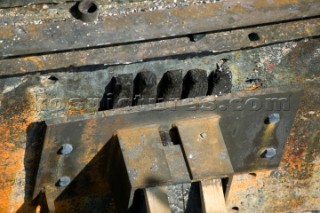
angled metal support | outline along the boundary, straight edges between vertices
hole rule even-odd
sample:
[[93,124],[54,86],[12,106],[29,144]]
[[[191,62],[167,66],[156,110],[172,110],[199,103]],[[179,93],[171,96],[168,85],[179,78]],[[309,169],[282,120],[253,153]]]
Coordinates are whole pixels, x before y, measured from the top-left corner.
[[293,121],[303,89],[298,87],[295,88],[273,88],[256,91],[235,93],[216,98],[211,96],[199,98],[112,110],[79,117],[57,119],[46,122],[47,128],[34,193],[34,198],[41,192],[45,193],[48,206],[51,211],[58,207],[57,203],[61,200],[81,196],[108,194],[112,193],[117,206],[117,212],[125,212],[132,202],[134,191],[138,189],[144,189],[151,200],[147,199],[150,212],[153,208],[155,201],[152,197],[160,195],[158,189],[153,192],[151,187],[161,187],[172,184],[181,183],[200,182],[202,192],[203,210],[207,212],[218,212],[210,204],[214,200],[223,206],[221,188],[217,180],[227,177],[231,178],[233,173],[252,172],[258,170],[276,168],[279,164],[286,139]]

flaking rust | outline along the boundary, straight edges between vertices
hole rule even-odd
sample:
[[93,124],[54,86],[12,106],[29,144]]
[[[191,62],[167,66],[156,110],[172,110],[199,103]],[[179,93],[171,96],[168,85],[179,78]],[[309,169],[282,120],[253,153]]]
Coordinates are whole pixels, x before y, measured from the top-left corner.
[[[305,88],[305,93],[295,118],[295,120],[285,147],[280,166],[278,169],[271,171],[264,171],[239,175],[234,175],[227,205],[230,209],[237,208],[241,211],[250,212],[250,209],[259,209],[260,212],[282,212],[286,209],[296,212],[304,211],[306,206],[311,210],[320,210],[319,200],[320,196],[318,192],[319,188],[319,179],[320,175],[319,164],[315,163],[320,161],[320,148],[319,144],[320,140],[319,136],[320,122],[319,100],[320,96],[320,91],[314,89],[320,87],[320,82],[309,82]],[[315,199],[309,199],[308,196],[314,196]],[[241,198],[246,197],[246,199]]]
[[[26,84],[23,84],[17,89],[3,95],[3,99],[8,101],[1,103],[0,124],[0,133],[1,137],[0,150],[1,148],[0,157],[1,161],[0,168],[0,212],[14,211],[20,208],[20,207],[25,199],[26,203],[31,203],[30,190],[32,187],[31,182],[26,182],[28,173],[24,171],[29,156],[26,155],[26,146],[31,146],[24,143],[24,142],[27,137],[28,128],[31,123],[36,121],[40,118],[31,110],[31,106],[34,102],[34,99],[28,94]],[[14,98],[16,92],[21,92],[25,95],[18,100]],[[25,208],[27,212],[31,208],[27,206]],[[26,186],[25,190],[19,186],[24,185]],[[33,141],[28,141],[32,146]],[[29,197],[26,195],[29,191]]]
[[[297,41],[222,54],[212,57],[208,57],[203,60],[199,57],[195,60],[185,60],[182,65],[181,60],[166,60],[162,62],[138,63],[124,66],[120,65],[115,69],[97,70],[81,69],[82,73],[72,68],[49,71],[50,75],[55,75],[59,80],[54,89],[48,84],[41,85],[38,81],[27,82],[28,86],[24,86],[11,83],[20,76],[7,76],[12,69],[6,67],[0,86],[2,91],[4,82],[8,85],[13,84],[12,92],[5,94],[1,94],[0,125],[1,168],[1,175],[0,212],[33,212],[36,208],[30,205],[30,194],[32,190],[32,185],[26,177],[30,175],[33,159],[31,155],[25,156],[25,148],[38,143],[27,143],[27,135],[26,130],[31,122],[56,117],[64,117],[71,114],[89,113],[98,110],[98,106],[85,104],[81,107],[62,107],[54,111],[48,107],[46,102],[37,100],[35,96],[40,91],[32,91],[26,88],[40,88],[45,91],[41,96],[47,100],[56,97],[61,98],[61,103],[68,105],[71,98],[79,98],[77,94],[82,94],[81,104],[93,97],[98,100],[98,104],[103,95],[104,88],[109,79],[103,77],[109,72],[125,72],[126,69],[132,71],[146,68],[156,73],[161,73],[160,66],[167,70],[176,66],[186,71],[192,68],[211,70],[220,59],[230,57],[230,68],[233,74],[232,91],[243,90],[249,85],[245,80],[249,73],[255,70],[258,63],[259,76],[263,81],[263,87],[273,87],[281,85],[292,85],[296,83],[307,83],[305,97],[296,117],[294,125],[286,147],[280,168],[274,171],[258,172],[254,174],[245,174],[235,177],[229,204],[230,208],[237,207],[242,211],[253,212],[262,211],[286,212],[292,207],[294,211],[313,210],[319,209],[319,165],[319,91],[319,81],[319,39]],[[83,209],[87,210],[98,206],[91,203],[107,203],[103,208],[112,211],[113,206],[111,198],[107,196],[102,198],[92,196],[82,199],[71,199],[58,202],[59,207],[66,212],[78,212]],[[39,76],[28,73],[20,73],[24,77]],[[84,50],[82,59],[90,61]],[[63,81],[63,79],[79,79],[83,80],[69,81]],[[82,138],[89,138],[90,131]],[[25,65],[18,65],[19,69],[24,69]],[[93,130],[97,126],[93,124],[89,129]],[[66,92],[55,93],[59,89]],[[106,111],[105,115],[114,113]],[[116,120],[115,125],[122,121]],[[74,91],[74,93],[67,93],[67,91]],[[211,68],[208,64],[214,64]],[[98,150],[102,149],[100,144]]]

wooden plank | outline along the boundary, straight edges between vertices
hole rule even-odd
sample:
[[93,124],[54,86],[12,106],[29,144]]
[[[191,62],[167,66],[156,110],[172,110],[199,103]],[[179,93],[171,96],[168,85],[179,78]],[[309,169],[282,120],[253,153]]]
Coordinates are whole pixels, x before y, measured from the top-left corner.
[[154,187],[146,188],[145,190],[145,194],[147,210],[148,213],[159,213],[157,212],[166,213],[171,213],[171,210],[169,204],[166,188],[165,186],[157,186],[159,187]]
[[200,183],[200,189],[202,204],[202,208],[204,213],[224,213],[226,212],[226,208],[224,195],[222,186],[221,179],[208,179],[206,180],[202,180]]

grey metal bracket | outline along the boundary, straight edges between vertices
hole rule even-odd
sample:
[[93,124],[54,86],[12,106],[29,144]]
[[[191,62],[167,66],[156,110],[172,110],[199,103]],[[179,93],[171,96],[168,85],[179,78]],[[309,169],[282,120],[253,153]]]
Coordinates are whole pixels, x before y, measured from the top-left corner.
[[[234,173],[252,172],[256,170],[276,168],[280,164],[281,155],[297,109],[303,91],[302,87],[286,88],[272,88],[234,93],[221,97],[214,97],[210,96],[141,106],[121,108],[78,117],[64,118],[46,121],[47,127],[34,193],[34,198],[41,192],[45,193],[49,209],[54,212],[55,202],[66,198],[94,194],[111,193],[113,179],[119,180],[127,178],[127,182],[117,189],[127,196],[120,199],[129,201],[133,189],[190,181],[209,180],[213,178],[219,178],[232,174],[232,167]],[[179,146],[175,139],[166,141],[166,134],[162,133],[176,128],[181,142]],[[136,149],[142,149],[145,154],[139,164],[129,163],[128,158],[134,159]],[[201,139],[211,141],[216,140],[218,144],[207,149],[201,146]],[[158,180],[149,182],[144,179],[158,169],[161,173],[155,176]],[[135,171],[129,170],[139,165],[142,172],[134,176]],[[215,167],[212,161],[222,162],[221,166]],[[122,163],[125,167],[115,163],[117,159],[122,159]],[[146,140],[141,139],[140,134],[145,135]],[[155,163],[155,158],[164,160]],[[204,162],[209,163],[201,167]],[[121,208],[128,208],[124,204]],[[113,193],[116,201],[117,195]]]
[[113,159],[112,164],[111,171],[114,171],[110,182],[119,212],[125,212],[131,206],[135,190],[142,188],[144,189],[156,186],[173,184],[210,179],[222,178],[233,174],[233,170],[219,125],[220,116],[214,115],[210,117],[192,119],[185,119],[174,122],[171,126],[176,130],[179,135],[180,143],[175,145],[163,145],[159,134],[160,126],[156,125],[125,129],[121,129],[116,132],[117,138],[117,157]]

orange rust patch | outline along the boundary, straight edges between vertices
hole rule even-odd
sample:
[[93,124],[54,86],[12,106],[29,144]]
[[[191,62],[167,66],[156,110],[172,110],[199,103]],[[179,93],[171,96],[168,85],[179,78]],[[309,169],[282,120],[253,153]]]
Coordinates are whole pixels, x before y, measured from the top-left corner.
[[[94,140],[93,138],[95,134],[95,132],[97,128],[97,124],[95,119],[91,119],[93,120],[89,120],[86,122],[82,132],[81,139],[81,141],[86,142]],[[81,156],[81,162],[86,163],[86,164],[90,162],[95,155],[96,153],[96,151],[91,152],[93,151],[91,150],[96,150],[97,148],[93,142],[92,144],[91,142],[92,146],[88,146],[87,153],[84,154],[86,155]],[[86,143],[89,144],[91,144],[90,143]]]
[[22,164],[21,157],[23,157],[24,153],[24,149],[18,148],[20,149],[8,149],[8,147],[4,144],[0,143],[0,151],[1,149],[0,156],[0,190],[0,212],[8,212],[10,205],[11,195],[12,189],[17,171],[23,166]]
[[[283,155],[283,157],[282,161],[288,164],[289,168],[289,172],[296,170],[299,172],[301,171],[303,165],[302,164],[305,152],[308,146],[307,138],[304,136],[298,138],[294,135],[290,135],[288,138],[285,151]],[[298,131],[303,127],[300,122],[299,124],[295,123],[291,130],[291,132],[297,134],[302,134]],[[299,115],[303,114],[303,112],[300,108],[297,113],[297,117],[299,117]],[[303,141],[301,141],[301,138],[303,138]]]
[[304,201],[302,197],[298,197],[296,198],[290,199],[288,205],[288,207],[289,205],[291,209],[296,209],[300,207],[303,203]]
[[271,1],[256,0],[254,3],[254,7],[257,8],[274,8],[275,6],[278,7],[286,6],[295,4],[299,3],[299,0],[285,0],[270,2]]
[[26,72],[27,71],[26,68],[22,67],[19,68],[21,72]]
[[264,179],[270,176],[271,171],[262,171],[256,172],[256,176],[255,176],[248,174],[235,174],[232,180],[227,202],[229,204],[227,205],[238,204],[242,201],[243,197],[238,195],[244,194],[242,193],[245,192],[251,191],[258,192],[259,189],[264,187]]
[[244,13],[245,13],[245,9],[243,8],[241,4],[236,4],[238,5],[233,6],[231,9],[232,12],[236,14],[237,13],[241,13],[239,14]]
[[26,30],[28,34],[31,38],[34,37],[36,37],[39,33],[39,27],[37,27],[41,25],[36,26],[38,25],[31,24],[33,25],[28,25],[26,28]]
[[27,61],[25,62],[30,62],[30,61],[35,65],[36,69],[40,69],[38,70],[44,69],[45,66],[43,62],[40,57],[34,56],[27,56],[29,57],[24,57],[23,60]]
[[30,123],[36,120],[37,117],[31,113],[30,114],[29,105],[32,101],[27,94],[24,97],[24,101],[15,105],[11,106],[4,106],[4,107],[0,115],[0,121],[4,122],[0,126],[0,134],[5,136],[0,138],[0,208],[0,212],[16,212],[25,200],[18,198],[12,197],[12,192],[17,189],[20,191],[24,191],[24,186],[19,185],[15,185],[15,179],[23,179],[26,177],[19,177],[16,175],[24,173],[19,173],[23,167],[23,162],[25,150],[23,147],[25,145],[26,135],[26,131]]
[[[297,170],[299,173],[301,170],[302,165],[302,161],[301,159],[303,156],[304,151],[306,147],[306,146],[301,143],[297,140],[295,140],[291,138],[289,138],[288,143],[287,151],[285,152],[283,156],[283,160],[289,165],[289,171]],[[296,148],[299,147],[301,148]]]
[[12,29],[8,28],[2,28],[0,31],[0,38],[3,39],[11,39],[13,37],[14,33]]
[[250,91],[255,90],[263,86],[260,84],[255,84],[247,88],[245,88],[245,91]]
[[[208,7],[190,6],[189,8],[191,9],[182,10],[176,9],[172,9],[171,12],[174,15],[172,16],[181,17],[182,19],[185,17],[191,17],[195,19],[205,18],[208,17],[212,17],[212,11],[222,9],[222,5],[218,3],[216,4],[212,4]],[[197,12],[194,11],[195,7],[197,10]]]

